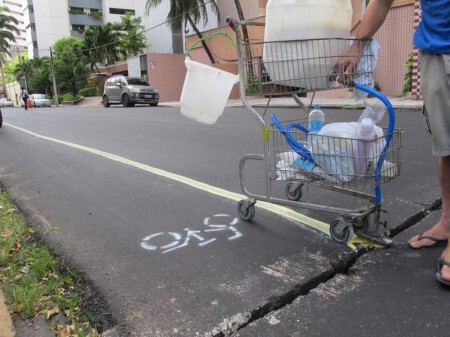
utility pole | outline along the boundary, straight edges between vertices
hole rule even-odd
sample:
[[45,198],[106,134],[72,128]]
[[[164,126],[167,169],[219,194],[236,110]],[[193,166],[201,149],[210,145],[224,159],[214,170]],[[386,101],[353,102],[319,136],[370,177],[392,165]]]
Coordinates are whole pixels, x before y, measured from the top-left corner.
[[54,90],[55,106],[58,107],[58,95],[56,81],[54,69],[53,56],[52,49],[50,46],[50,53],[51,63],[51,67],[53,83]]

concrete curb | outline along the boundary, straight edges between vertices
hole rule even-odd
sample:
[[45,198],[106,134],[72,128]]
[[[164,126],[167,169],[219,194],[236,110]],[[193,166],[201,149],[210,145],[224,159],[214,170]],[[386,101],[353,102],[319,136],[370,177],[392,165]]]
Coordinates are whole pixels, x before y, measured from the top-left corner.
[[5,302],[4,296],[2,291],[0,291],[0,337],[14,337],[15,335],[15,331],[9,312],[8,308]]

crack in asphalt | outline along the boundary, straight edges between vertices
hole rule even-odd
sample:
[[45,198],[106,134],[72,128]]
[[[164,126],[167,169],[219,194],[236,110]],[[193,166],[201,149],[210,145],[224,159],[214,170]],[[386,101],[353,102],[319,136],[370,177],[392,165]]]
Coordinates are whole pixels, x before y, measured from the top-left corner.
[[349,270],[356,262],[358,257],[362,255],[366,250],[362,249],[357,252],[352,252],[343,255],[337,260],[330,262],[330,266],[327,270],[300,284],[296,284],[293,288],[281,295],[269,298],[265,303],[254,309],[241,313],[235,315],[222,321],[218,326],[214,328],[209,332],[205,333],[203,337],[231,337],[240,330],[244,328],[253,322],[262,318],[269,314],[290,304],[299,297],[308,295],[313,289],[317,288],[320,284],[325,283],[334,277],[338,274],[346,274]]
[[[312,278],[304,283],[296,285],[284,294],[276,297],[269,298],[266,303],[252,310],[237,314],[224,320],[216,327],[209,332],[205,333],[203,337],[231,337],[244,328],[253,322],[258,320],[273,312],[291,304],[293,301],[302,296],[306,296],[321,284],[326,282],[340,274],[347,274],[352,266],[357,262],[358,258],[370,250],[362,247],[358,251],[347,254],[336,261],[330,263],[330,268],[324,272]],[[423,209],[407,218],[399,225],[390,229],[390,237],[394,237],[403,231],[415,225],[432,212],[441,209],[442,203],[442,199],[437,199]]]

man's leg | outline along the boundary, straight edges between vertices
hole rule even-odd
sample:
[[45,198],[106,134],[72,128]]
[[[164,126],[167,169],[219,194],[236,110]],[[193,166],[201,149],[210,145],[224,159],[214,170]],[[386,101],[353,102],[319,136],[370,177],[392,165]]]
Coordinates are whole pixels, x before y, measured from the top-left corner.
[[[450,156],[445,156],[443,157],[439,157],[439,176],[442,198],[442,204],[441,217],[437,224],[423,234],[423,236],[429,236],[438,239],[450,239]],[[431,245],[435,243],[434,241],[426,239],[418,240],[418,235],[409,240],[409,243],[412,248],[419,248]],[[448,269],[448,277],[450,280],[450,271],[449,267],[445,267],[442,269]],[[450,258],[450,249],[448,246],[447,252],[449,260]]]

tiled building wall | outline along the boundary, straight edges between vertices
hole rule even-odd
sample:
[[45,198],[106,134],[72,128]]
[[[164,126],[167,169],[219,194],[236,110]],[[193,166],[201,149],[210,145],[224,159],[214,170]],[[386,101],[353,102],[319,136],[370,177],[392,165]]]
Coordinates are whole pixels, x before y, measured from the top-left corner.
[[184,54],[171,54],[152,53],[147,54],[148,74],[150,83],[160,92],[160,102],[179,101],[186,73],[186,68],[184,64],[185,59]]
[[375,36],[380,45],[379,58],[377,67],[374,74],[374,78],[380,84],[382,92],[388,95],[401,95],[404,83],[404,77],[408,70],[405,65],[413,50],[412,42],[414,30],[414,5],[409,5],[393,8],[390,12],[385,22]]

